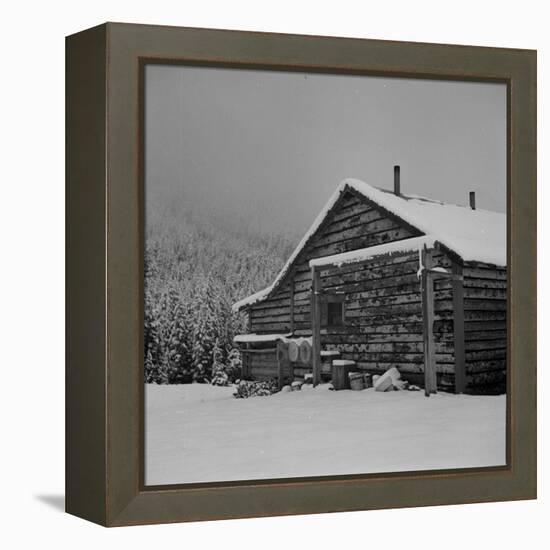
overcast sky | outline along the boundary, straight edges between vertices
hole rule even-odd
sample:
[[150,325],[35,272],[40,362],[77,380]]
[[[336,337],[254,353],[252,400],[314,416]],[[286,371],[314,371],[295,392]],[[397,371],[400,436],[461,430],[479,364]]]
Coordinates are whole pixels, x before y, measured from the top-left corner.
[[146,183],[147,209],[160,200],[203,211],[222,212],[236,219],[247,219],[266,231],[299,234],[306,230],[340,181],[347,177],[357,178],[375,186],[390,189],[393,184],[393,164],[401,164],[401,192],[420,195],[457,204],[468,204],[468,191],[476,191],[478,207],[504,212],[506,208],[506,91],[504,84],[478,83],[207,68],[149,65],[146,70]]

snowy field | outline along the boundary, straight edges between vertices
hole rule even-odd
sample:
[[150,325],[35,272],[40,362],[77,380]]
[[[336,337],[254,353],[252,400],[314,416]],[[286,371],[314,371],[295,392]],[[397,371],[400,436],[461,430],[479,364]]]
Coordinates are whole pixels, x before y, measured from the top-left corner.
[[200,384],[163,386],[148,384],[146,388],[146,485],[350,474],[473,467],[501,465],[505,463],[505,396],[458,396],[442,393],[426,398],[422,392],[399,391],[382,393],[369,389],[362,391],[329,391],[326,385],[294,392],[242,399],[231,397],[235,389]]

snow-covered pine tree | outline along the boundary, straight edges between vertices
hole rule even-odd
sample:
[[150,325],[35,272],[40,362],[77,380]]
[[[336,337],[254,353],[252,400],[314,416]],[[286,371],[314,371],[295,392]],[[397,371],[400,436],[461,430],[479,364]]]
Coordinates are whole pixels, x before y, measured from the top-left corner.
[[226,372],[226,368],[223,362],[223,355],[222,350],[217,339],[216,339],[213,351],[212,374],[211,384],[219,386],[225,386],[229,384],[229,378]]
[[204,382],[208,374],[209,360],[207,352],[204,345],[205,337],[206,333],[203,326],[199,324],[194,333],[193,337],[192,360],[192,374],[194,382]]
[[226,371],[231,382],[234,382],[242,377],[242,361],[241,354],[239,349],[234,347],[230,349],[228,356],[227,363],[227,367]]

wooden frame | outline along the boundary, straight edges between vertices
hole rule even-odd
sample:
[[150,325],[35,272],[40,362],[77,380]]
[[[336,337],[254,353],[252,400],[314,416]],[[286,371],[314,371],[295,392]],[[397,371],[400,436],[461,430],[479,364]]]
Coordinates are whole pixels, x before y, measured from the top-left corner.
[[[107,23],[67,38],[67,237],[66,504],[67,512],[107,526],[384,508],[536,498],[536,55],[534,51],[196,29]],[[508,91],[508,238],[509,245],[507,463],[504,467],[375,475],[345,476],[144,488],[143,482],[142,345],[143,202],[142,157],[143,122],[140,107],[144,67],[147,62],[337,73],[498,82],[506,83]]]

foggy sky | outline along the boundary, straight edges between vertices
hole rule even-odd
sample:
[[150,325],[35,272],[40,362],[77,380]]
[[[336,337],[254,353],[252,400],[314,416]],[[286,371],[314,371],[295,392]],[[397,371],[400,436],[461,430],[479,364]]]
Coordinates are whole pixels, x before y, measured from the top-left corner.
[[352,177],[389,190],[393,184],[393,164],[401,164],[401,189],[404,194],[416,194],[457,204],[468,204],[468,191],[476,191],[478,208],[506,212],[506,90],[503,84],[478,83],[207,68],[149,65],[146,70],[146,201],[148,211],[161,201],[192,208],[199,212],[218,212],[236,219],[246,219],[264,231],[298,235],[304,232],[342,179]]

